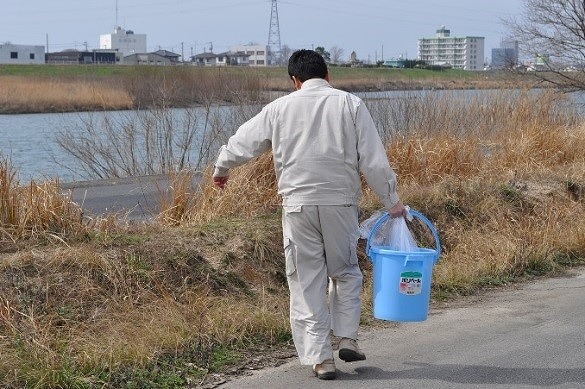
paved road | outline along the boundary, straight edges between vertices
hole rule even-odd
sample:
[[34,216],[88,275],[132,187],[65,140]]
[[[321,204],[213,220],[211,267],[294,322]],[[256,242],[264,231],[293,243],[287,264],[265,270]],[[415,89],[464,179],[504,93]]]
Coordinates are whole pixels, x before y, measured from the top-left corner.
[[322,381],[314,377],[309,367],[299,365],[296,359],[278,367],[257,371],[253,375],[223,384],[220,388],[369,388],[538,388],[585,388],[585,268],[580,268],[570,277],[544,279],[491,292],[486,295],[470,298],[446,308],[432,310],[427,321],[419,323],[403,323],[394,328],[368,331],[361,334],[360,343],[367,356],[367,361],[348,363],[337,360],[338,378],[334,381]]
[[[157,215],[162,198],[169,195],[169,175],[162,175],[140,176],[126,178],[72,182],[68,183],[61,183],[61,189],[66,193],[70,193],[72,200],[81,205],[86,215],[91,216],[100,216],[110,213],[119,213],[132,220],[143,220]],[[198,183],[200,175],[195,175],[193,184]]]

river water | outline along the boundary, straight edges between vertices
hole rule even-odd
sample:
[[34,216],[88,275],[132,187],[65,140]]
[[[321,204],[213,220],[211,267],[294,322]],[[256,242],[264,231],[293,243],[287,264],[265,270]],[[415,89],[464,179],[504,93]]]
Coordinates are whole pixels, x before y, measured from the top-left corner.
[[77,113],[68,113],[66,114],[34,114],[0,115],[0,153],[9,159],[12,166],[16,167],[20,180],[38,179],[48,179],[58,177],[65,181],[76,179],[75,175],[55,162],[56,157],[66,166],[72,166],[74,162],[71,157],[61,152],[54,140],[54,134],[66,123],[75,123],[79,118]]
[[[104,117],[127,118],[138,113],[130,111],[119,112],[28,114],[6,115],[0,115],[0,158],[8,158],[11,165],[16,169],[20,183],[32,180],[45,180],[58,178],[63,182],[68,182],[88,179],[87,174],[77,168],[77,161],[69,154],[64,152],[56,141],[57,135],[67,129],[74,132],[87,127],[88,121],[103,121]],[[241,122],[259,110],[259,106],[249,108],[243,115],[237,116],[227,107],[221,108],[212,115],[208,112],[199,111],[198,115],[206,120],[199,120],[196,126],[201,129],[207,126],[205,122],[223,120],[229,117],[233,123],[225,124],[235,130],[237,122]],[[361,97],[376,99],[412,96],[413,92],[399,92],[372,93]],[[199,148],[195,147],[190,152],[189,158],[195,162]],[[175,109],[173,115],[181,118],[185,110]],[[478,93],[478,91],[460,91],[463,95]],[[183,126],[180,118],[174,125],[178,127]]]
[[[65,113],[0,115],[0,158],[8,160],[10,164],[16,171],[19,182],[24,183],[32,179],[42,181],[58,178],[63,182],[68,182],[99,178],[95,176],[89,177],[87,172],[80,167],[79,161],[70,154],[64,151],[57,141],[65,133],[85,138],[98,138],[107,132],[108,128],[114,127],[120,130],[134,126],[149,126],[151,136],[155,138],[151,143],[158,146],[156,152],[163,153],[167,151],[162,145],[168,140],[172,141],[175,149],[177,144],[183,141],[179,139],[188,135],[187,131],[194,134],[192,145],[185,157],[187,167],[194,167],[190,162],[197,161],[200,153],[198,136],[206,131],[209,132],[210,122],[233,128],[229,121],[243,121],[247,116],[238,119],[230,106],[217,106],[212,108],[171,109],[164,112],[138,111],[87,112]],[[172,139],[164,133],[167,127],[172,127],[177,134]],[[119,148],[111,147],[112,153],[125,152],[125,145]],[[248,107],[249,113],[238,113],[242,115],[253,115],[255,107]],[[137,134],[144,132],[138,129]],[[127,141],[128,137],[119,140]]]

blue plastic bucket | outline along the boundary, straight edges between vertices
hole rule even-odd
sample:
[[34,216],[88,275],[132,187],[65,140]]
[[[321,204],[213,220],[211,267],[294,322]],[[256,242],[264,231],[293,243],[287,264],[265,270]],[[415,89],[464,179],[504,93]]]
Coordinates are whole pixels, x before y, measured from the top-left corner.
[[373,314],[376,319],[404,322],[414,322],[426,320],[429,308],[431,283],[433,266],[440,256],[440,241],[436,228],[423,214],[411,209],[409,213],[422,221],[432,232],[436,247],[435,249],[425,248],[418,248],[414,251],[397,251],[385,246],[371,246],[370,242],[376,231],[390,216],[386,213],[375,222],[369,234],[367,242],[367,253],[373,265]]

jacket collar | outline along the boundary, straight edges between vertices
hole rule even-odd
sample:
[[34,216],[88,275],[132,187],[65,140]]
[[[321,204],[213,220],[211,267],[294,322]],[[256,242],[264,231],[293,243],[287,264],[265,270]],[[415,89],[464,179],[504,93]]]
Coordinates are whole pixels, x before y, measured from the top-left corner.
[[323,86],[330,87],[330,85],[325,79],[319,78],[311,78],[313,79],[309,79],[302,83],[301,90],[308,88],[323,87]]

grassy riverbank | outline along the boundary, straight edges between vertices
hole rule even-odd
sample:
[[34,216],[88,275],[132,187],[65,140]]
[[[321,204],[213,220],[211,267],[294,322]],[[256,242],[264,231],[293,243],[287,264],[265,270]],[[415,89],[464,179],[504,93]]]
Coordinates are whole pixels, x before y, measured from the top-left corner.
[[[249,367],[278,363],[278,357],[295,355],[291,350],[279,204],[270,154],[234,170],[225,191],[214,188],[206,170],[202,190],[194,194],[187,177],[174,175],[173,198],[164,202],[166,208],[154,223],[138,224],[114,216],[99,220],[83,218],[80,209],[61,195],[56,182],[23,184],[14,181],[14,170],[6,160],[0,166],[0,387],[158,388],[210,386]],[[450,96],[394,100],[370,107],[379,121],[390,159],[399,177],[401,200],[428,216],[436,224],[442,239],[443,254],[433,273],[433,304],[533,277],[561,273],[566,267],[585,264],[585,126],[575,108],[565,98],[550,91],[541,93],[495,93],[487,97],[467,99]],[[364,252],[364,242],[360,240],[359,259],[365,274],[363,326],[388,325],[371,319],[371,266]],[[360,205],[364,218],[381,206],[367,188]]]
[[[39,65],[0,65],[0,113],[63,112],[146,108],[162,104],[167,106],[182,107],[213,102],[237,103],[245,99],[265,100],[265,93],[271,91],[290,91],[292,87],[285,68],[272,66],[267,68],[170,66],[162,67],[136,66]],[[457,70],[439,71],[416,69],[359,68],[331,67],[332,82],[334,86],[351,91],[372,91],[426,89],[488,89],[528,87],[534,83],[533,79],[508,72],[473,72]]]

